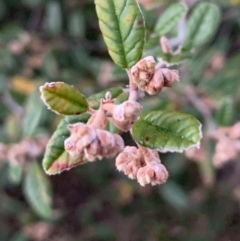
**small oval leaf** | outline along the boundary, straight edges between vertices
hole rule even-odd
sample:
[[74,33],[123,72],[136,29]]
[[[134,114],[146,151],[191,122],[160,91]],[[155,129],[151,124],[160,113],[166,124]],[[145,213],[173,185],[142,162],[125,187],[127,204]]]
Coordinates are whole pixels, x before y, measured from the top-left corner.
[[158,150],[160,152],[181,152],[191,147],[196,146],[198,147],[200,143],[199,143],[202,136],[201,129],[201,124],[196,118],[189,114],[173,111],[153,111],[140,117],[134,124],[132,128],[132,134],[135,141],[144,146],[149,148]]
[[23,135],[26,136],[32,136],[36,130],[36,129],[41,121],[44,113],[45,110],[46,112],[46,109],[44,105],[39,97],[40,97],[39,93],[38,88],[34,90],[28,97],[25,108],[25,114],[23,120]]
[[190,16],[187,24],[186,35],[186,39],[184,45],[183,43],[183,48],[186,49],[190,49],[194,47],[200,46],[206,43],[212,36],[215,32],[217,28],[220,18],[220,12],[218,8],[215,4],[204,2],[202,2],[197,5]]
[[83,156],[81,156],[74,158],[70,157],[70,155],[65,151],[64,147],[64,143],[65,139],[69,137],[70,133],[70,132],[67,127],[68,124],[74,124],[72,123],[82,122],[86,123],[90,115],[86,114],[82,114],[84,115],[66,117],[62,119],[53,135],[49,141],[47,145],[43,161],[43,167],[47,174],[51,175],[60,173],[63,171],[68,170],[73,167],[77,165],[85,163],[85,160],[83,160]]
[[187,8],[185,4],[181,3],[175,3],[177,4],[172,4],[170,7],[165,10],[163,14],[159,18],[155,27],[155,31],[158,36],[162,36],[166,34],[172,30],[178,23],[181,18],[183,17],[187,10]]
[[48,107],[50,109],[56,113],[58,114],[69,115],[78,115],[83,113],[87,111],[88,107],[88,104],[86,98],[76,89],[74,87],[62,82],[50,82],[52,83],[47,83],[44,85],[40,87],[41,97],[43,101]]
[[42,171],[37,162],[32,162],[29,167],[29,170],[27,171],[25,179],[23,189],[24,187],[24,193],[29,203],[33,209],[39,216],[43,218],[50,219],[52,215],[52,210],[51,206],[52,202],[52,197],[50,184],[46,176]]
[[226,97],[221,100],[220,101],[218,109],[216,111],[216,120],[219,126],[227,126],[231,125],[233,120],[234,114],[234,103],[232,98],[230,97]]
[[133,66],[136,62],[140,60],[144,44],[145,30],[143,17],[140,11],[140,8],[135,0],[109,0],[105,1],[101,0],[95,0],[96,7],[96,11],[98,16],[100,29],[101,29],[105,43],[106,43],[109,53],[113,60],[116,64],[123,68],[129,68]]

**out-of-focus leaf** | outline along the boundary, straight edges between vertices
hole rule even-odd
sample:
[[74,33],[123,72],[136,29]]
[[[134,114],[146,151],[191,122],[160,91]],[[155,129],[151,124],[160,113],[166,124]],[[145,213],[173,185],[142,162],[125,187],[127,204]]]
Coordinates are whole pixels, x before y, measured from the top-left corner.
[[145,35],[144,21],[138,5],[135,0],[111,0],[105,1],[99,0],[95,0],[97,14],[98,16],[100,28],[101,30],[110,55],[116,64],[123,68],[128,68],[133,66],[141,57],[144,44],[144,33]]
[[10,182],[16,185],[18,185],[20,183],[22,176],[22,166],[19,164],[9,164],[8,169],[8,178]]
[[192,56],[190,52],[185,52],[183,53],[177,54],[175,55],[167,53],[163,53],[158,56],[159,59],[163,61],[168,63],[170,65],[176,65],[181,63],[187,59],[191,58],[191,56]]
[[69,115],[78,115],[83,113],[87,111],[88,107],[88,103],[85,97],[76,89],[74,87],[62,82],[50,82],[52,83],[47,83],[44,85],[40,87],[41,95],[41,97],[43,101],[48,107],[50,109],[58,114]]
[[5,15],[7,11],[5,10],[7,10],[6,7],[5,3],[2,1],[0,3],[0,21],[3,17],[4,18]]
[[185,4],[181,3],[178,3],[170,5],[170,7],[165,10],[158,20],[155,27],[155,31],[158,36],[162,36],[165,35],[173,29],[178,23],[181,18],[186,14],[187,8]]
[[53,52],[47,52],[49,53],[45,54],[43,61],[43,65],[42,66],[43,70],[47,76],[48,77],[52,79],[57,79],[59,75],[59,68],[57,60]]
[[23,30],[18,24],[14,22],[15,23],[10,23],[2,26],[4,27],[1,28],[0,35],[0,42],[3,43],[7,43],[13,39],[16,39]]
[[113,99],[117,98],[119,95],[123,93],[123,92],[122,88],[118,87],[113,87],[108,89],[107,89],[96,94],[92,95],[88,98],[88,102],[89,106],[90,106],[95,109],[99,108],[100,103],[100,99],[105,98],[106,93],[109,92],[111,93]]
[[218,8],[215,4],[204,2],[200,2],[194,9],[188,20],[187,27],[186,32],[187,30],[186,37],[183,47],[185,49],[190,49],[194,47],[200,46],[204,44],[212,37],[216,30],[219,23],[220,17],[220,12]]
[[43,113],[45,109],[45,107],[42,101],[41,102],[40,94],[38,88],[29,95],[26,103],[24,119],[23,120],[23,135],[25,136],[29,136],[33,135],[35,130],[38,126],[40,122],[42,117],[43,117]]
[[25,196],[27,200],[33,209],[36,213],[38,215],[43,218],[48,219],[50,219],[52,215],[52,207],[51,209],[52,201],[52,196],[50,184],[47,178],[47,177],[39,166],[37,162],[32,162],[29,166],[24,182],[23,189]]
[[153,111],[146,114],[142,116],[135,122],[132,128],[132,134],[135,141],[144,146],[153,149],[155,149],[161,152],[181,152],[191,147],[198,146],[200,145],[200,140],[202,136],[201,128],[201,124],[196,118],[189,114],[173,111],[164,110],[162,111]]
[[25,236],[24,232],[18,232],[14,234],[9,241],[28,241],[28,239],[26,235]]
[[0,73],[0,93],[4,92],[8,81],[8,79],[7,75],[6,75],[2,73]]
[[61,32],[62,24],[62,15],[60,3],[59,1],[49,1],[46,6],[45,26],[49,33],[53,35],[56,35],[60,33]]
[[18,115],[10,114],[12,115],[8,115],[5,120],[5,124],[4,128],[6,135],[12,142],[16,142],[20,140],[22,133],[22,129],[18,127],[21,126],[21,120]]
[[217,92],[221,93],[225,95],[231,95],[231,96],[235,95],[238,89],[239,85],[239,68],[240,54],[237,54],[230,58],[222,70],[217,73],[214,77],[207,81],[203,81],[200,83],[202,87],[211,93],[214,91],[214,93],[218,93]]
[[7,73],[11,74],[15,72],[17,70],[18,64],[16,61],[16,60],[13,55],[8,50],[0,48],[0,69],[1,73]]
[[22,0],[23,4],[31,8],[33,8],[39,5],[40,3],[41,5],[42,0],[23,0],[23,2]]
[[176,209],[180,211],[189,209],[189,201],[187,195],[181,187],[175,183],[171,181],[167,181],[165,184],[160,186],[159,189],[161,195],[164,200],[170,205]]
[[72,116],[66,117],[62,119],[53,135],[49,141],[46,150],[43,161],[43,166],[46,173],[50,175],[62,173],[60,172],[67,170],[77,165],[82,164],[86,162],[87,161],[83,160],[83,156],[79,156],[74,158],[69,155],[65,150],[64,147],[64,143],[65,139],[69,137],[70,133],[69,129],[67,127],[68,124],[72,124],[74,123],[81,122],[86,123],[89,117],[89,115],[87,114],[83,114],[79,116]]
[[216,113],[216,119],[217,121],[220,126],[228,126],[232,124],[234,110],[233,103],[233,99],[229,97],[225,97],[227,98],[223,98]]
[[83,15],[82,11],[81,11],[78,10],[71,13],[68,20],[68,24],[69,34],[74,37],[83,37],[85,30],[85,24]]

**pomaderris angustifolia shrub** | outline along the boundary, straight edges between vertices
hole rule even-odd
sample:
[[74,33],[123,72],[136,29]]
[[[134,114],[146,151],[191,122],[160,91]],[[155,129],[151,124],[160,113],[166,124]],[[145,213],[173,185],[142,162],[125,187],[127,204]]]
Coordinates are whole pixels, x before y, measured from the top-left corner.
[[[201,24],[206,24],[205,18],[198,20],[197,8],[202,10],[206,8],[213,13],[218,13],[214,5],[209,3],[199,4],[190,17],[184,36],[180,36],[179,41],[168,40],[164,35],[171,31],[186,14],[187,8],[183,3],[172,4],[162,15],[156,25],[155,32],[152,36],[147,36],[144,19],[138,3],[134,0],[95,0],[96,10],[99,21],[99,25],[110,56],[117,65],[126,70],[129,82],[126,88],[114,87],[86,98],[74,87],[62,82],[50,82],[40,87],[42,99],[49,109],[64,116],[57,129],[48,143],[43,162],[43,167],[48,174],[56,174],[80,164],[91,162],[105,158],[115,158],[117,170],[121,171],[131,179],[136,179],[142,187],[148,184],[154,185],[166,182],[169,174],[162,162],[158,153],[173,152],[182,152],[192,147],[199,147],[202,134],[200,122],[194,117],[189,114],[168,110],[156,110],[142,113],[143,108],[138,101],[143,95],[154,95],[161,94],[162,90],[179,84],[180,78],[176,65],[184,60],[185,56],[189,55],[194,48],[204,43],[209,38],[216,27],[216,24],[208,23],[213,26],[210,32],[201,33]],[[130,132],[136,144],[135,146],[125,146],[124,141],[121,136],[121,132]],[[153,40],[154,44],[161,49],[161,53],[146,54],[149,46],[149,40]]]

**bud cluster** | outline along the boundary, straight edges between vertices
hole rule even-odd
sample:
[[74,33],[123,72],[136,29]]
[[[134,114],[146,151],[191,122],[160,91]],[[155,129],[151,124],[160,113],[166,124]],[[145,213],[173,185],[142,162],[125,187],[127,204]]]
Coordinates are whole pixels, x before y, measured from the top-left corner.
[[179,82],[179,74],[177,70],[173,70],[166,68],[157,67],[154,59],[152,56],[148,56],[139,61],[138,63],[131,68],[131,74],[133,82],[137,85],[139,89],[147,92],[148,94],[153,95],[159,93],[162,89],[164,87],[171,87],[175,82]]
[[112,97],[110,92],[106,93],[105,98],[100,100],[100,106],[98,110],[94,110],[90,108],[88,112],[92,115],[86,124],[80,123],[76,123],[68,126],[70,133],[70,137],[66,139],[64,143],[65,149],[71,156],[82,156],[89,161],[93,161],[104,157],[109,158],[114,157],[118,154],[116,161],[116,166],[119,171],[123,171],[125,175],[132,179],[137,179],[141,186],[148,184],[154,185],[164,183],[168,177],[168,172],[163,164],[162,166],[158,153],[155,151],[138,145],[139,148],[132,146],[126,146],[124,149],[124,142],[120,135],[111,133],[105,130],[108,121],[110,121],[121,131],[131,131],[132,126],[140,115],[142,107],[137,101],[137,89],[144,91],[152,95],[160,92],[163,87],[171,87],[179,79],[178,70],[171,70],[167,68],[157,67],[153,57],[149,56],[140,61],[127,72],[130,80],[129,91],[129,96],[127,100],[118,105]]
[[145,186],[147,184],[155,185],[165,183],[168,177],[168,173],[164,165],[161,164],[158,154],[154,151],[146,148],[144,148],[144,151],[135,147],[130,146],[126,146],[122,152],[117,156],[116,161],[116,166],[119,171],[123,171],[125,175],[132,179],[137,179],[141,186]]
[[110,158],[116,156],[119,152],[123,150],[124,146],[123,139],[119,135],[111,133],[105,130],[97,129],[88,124],[80,123],[75,123],[77,124],[69,125],[68,127],[71,133],[70,137],[65,140],[65,150],[70,153],[71,156],[77,156],[83,154],[88,161],[94,161],[96,158],[101,159],[104,157]]
[[128,100],[128,101],[123,102],[122,104],[116,105],[114,106],[112,114],[112,121],[119,129],[123,131],[127,131],[130,130],[130,129],[138,117],[142,109],[142,106],[137,102]]

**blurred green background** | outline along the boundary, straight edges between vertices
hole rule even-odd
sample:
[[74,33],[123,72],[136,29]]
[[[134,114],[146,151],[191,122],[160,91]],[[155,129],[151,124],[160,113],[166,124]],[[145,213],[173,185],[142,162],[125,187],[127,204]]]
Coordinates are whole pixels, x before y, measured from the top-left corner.
[[[170,178],[165,185],[143,187],[116,171],[114,160],[104,160],[80,166],[56,176],[47,176],[42,169],[41,162],[47,141],[54,131],[61,118],[48,110],[41,102],[38,87],[43,83],[53,81],[62,81],[73,84],[87,96],[112,86],[126,86],[127,80],[125,72],[114,65],[109,56],[99,29],[93,0],[0,0],[0,227],[0,241],[73,241],[77,240],[100,241],[172,241],[240,241],[240,162],[238,153],[233,157],[227,156],[221,165],[213,161],[216,150],[216,140],[209,138],[209,132],[217,130],[220,126],[231,126],[239,121],[240,117],[240,8],[238,0],[220,0],[211,1],[219,6],[222,16],[217,31],[210,41],[192,54],[192,58],[180,65],[181,81],[174,89],[165,90],[158,96],[144,98],[141,102],[146,110],[166,108],[185,111],[194,115],[203,123],[203,143],[204,157],[181,154],[165,154],[160,157],[170,173]],[[147,10],[142,8],[149,34],[161,12],[169,5],[169,1],[155,0],[158,4],[158,8]],[[131,137],[124,132],[125,143],[131,143]],[[191,8],[197,1],[185,0]],[[169,37],[176,36],[176,28]],[[226,149],[230,148],[231,143],[226,142]]]

